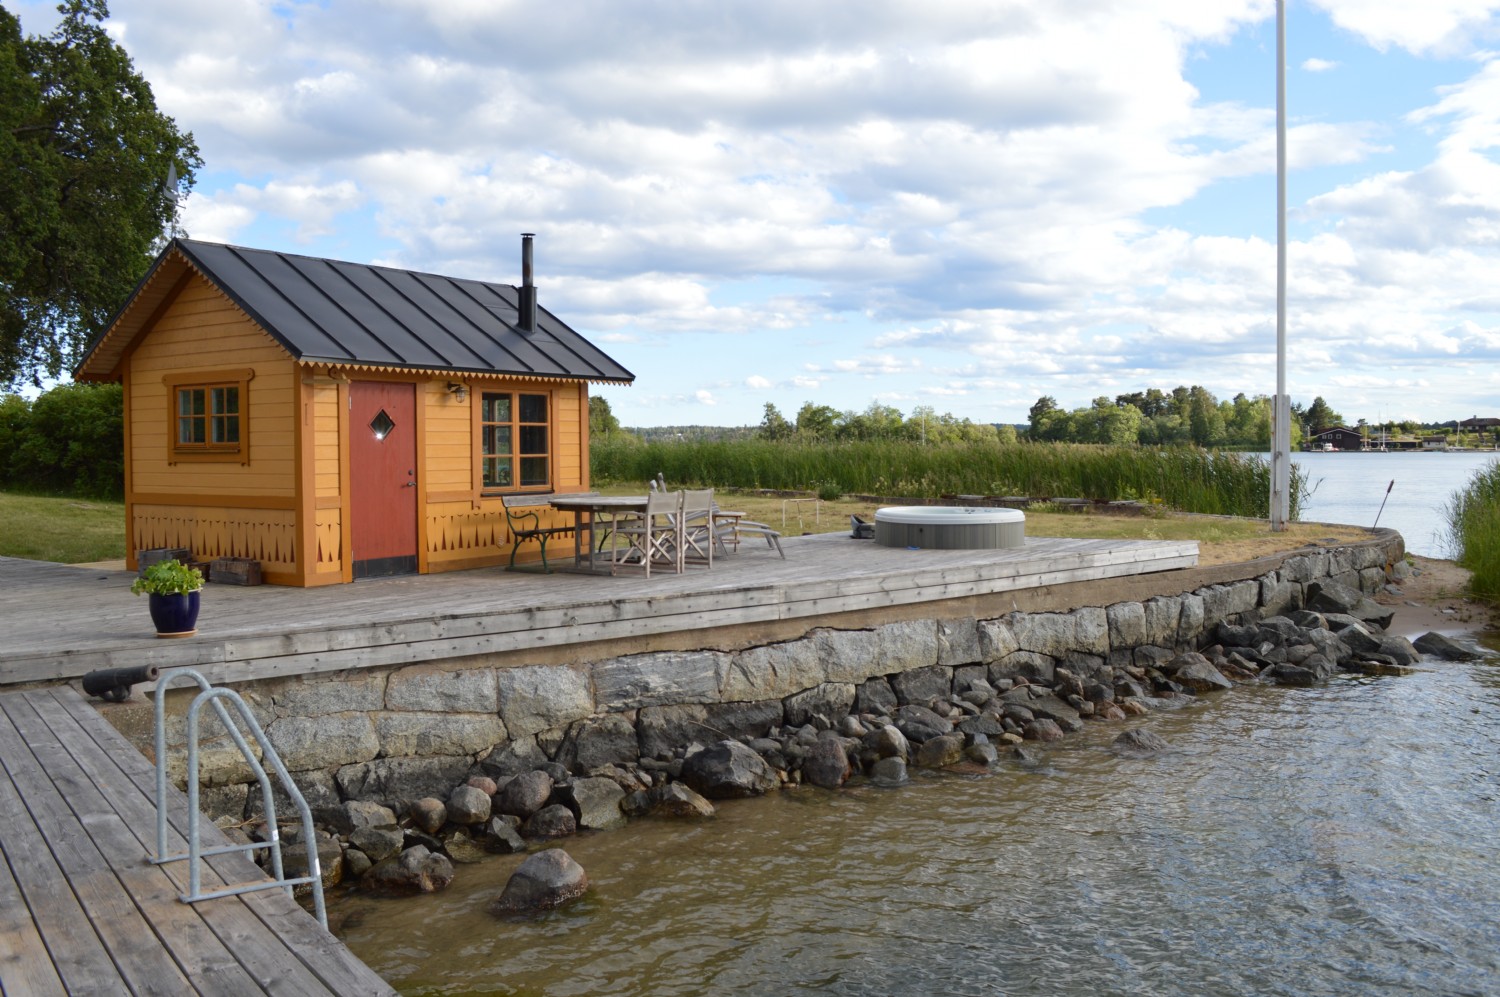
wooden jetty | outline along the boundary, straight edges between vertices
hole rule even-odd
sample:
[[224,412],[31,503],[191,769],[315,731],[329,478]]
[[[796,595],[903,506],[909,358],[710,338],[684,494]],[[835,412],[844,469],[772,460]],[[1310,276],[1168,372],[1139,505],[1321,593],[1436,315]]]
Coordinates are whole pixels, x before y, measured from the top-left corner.
[[196,667],[216,683],[445,660],[472,655],[536,651],[601,641],[670,637],[707,629],[817,619],[821,621],[963,599],[988,598],[1051,586],[1123,578],[1197,565],[1197,542],[1028,538],[1020,548],[992,550],[913,550],[888,548],[836,533],[784,539],[785,559],[750,539],[739,553],[717,558],[713,568],[641,578],[560,572],[544,574],[489,569],[380,579],[313,590],[266,586],[247,588],[210,585],[204,595],[198,636],[174,640],[154,639],[143,600],[130,596],[128,573],[0,558],[0,617],[7,621],[6,639],[0,649],[0,685],[74,679],[93,669],[145,665]]
[[[187,887],[187,863],[149,864],[147,856],[155,846],[154,770],[148,761],[72,689],[63,686],[0,695],[0,916],[0,990],[10,995],[113,994],[392,994],[396,993],[279,888],[185,905],[178,897]],[[243,852],[209,858],[203,882],[218,885],[264,877]],[[184,850],[186,798],[173,788],[170,819],[173,851]],[[205,847],[228,843],[212,824],[203,826]]]

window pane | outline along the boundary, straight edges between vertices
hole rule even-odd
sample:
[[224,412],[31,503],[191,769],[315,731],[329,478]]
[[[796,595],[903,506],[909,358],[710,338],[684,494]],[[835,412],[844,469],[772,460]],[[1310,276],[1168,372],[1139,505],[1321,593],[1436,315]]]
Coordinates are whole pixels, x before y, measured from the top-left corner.
[[546,454],[548,450],[548,434],[546,426],[534,426],[522,425],[520,429],[520,454]]
[[481,420],[488,423],[507,422],[511,421],[511,396],[507,394],[493,394],[487,393],[483,394]]
[[212,388],[212,413],[216,415],[233,415],[239,413],[238,398],[238,389],[234,387]]
[[483,453],[488,456],[504,456],[512,453],[511,432],[511,426],[485,426],[482,433],[483,447]]
[[213,443],[231,444],[239,442],[239,416],[230,415],[228,416],[214,416],[213,421]]
[[524,423],[545,423],[547,419],[547,395],[541,395],[521,394],[520,399],[520,421]]
[[179,415],[204,415],[205,403],[205,389],[198,389],[183,389],[179,391]]
[[485,457],[483,461],[484,486],[490,488],[503,488],[512,486],[512,460],[508,458]]
[[183,444],[204,443],[203,432],[204,425],[202,420],[188,417],[178,419],[178,442]]
[[546,457],[522,457],[521,462],[521,486],[544,485],[548,483],[548,461]]

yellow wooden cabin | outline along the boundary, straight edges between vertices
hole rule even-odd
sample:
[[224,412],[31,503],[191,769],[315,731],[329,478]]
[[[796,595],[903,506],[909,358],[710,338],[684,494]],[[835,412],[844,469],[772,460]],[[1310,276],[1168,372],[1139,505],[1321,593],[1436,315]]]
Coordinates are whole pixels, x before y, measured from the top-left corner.
[[443,571],[504,563],[510,547],[503,495],[578,492],[589,487],[588,384],[632,382],[633,375],[535,302],[530,235],[523,237],[523,284],[519,287],[181,239],[170,243],[75,371],[79,381],[122,381],[124,391],[127,551],[133,568],[136,550],[185,546],[200,560],[235,556],[259,561],[266,582],[303,586],[332,584],[374,575]]

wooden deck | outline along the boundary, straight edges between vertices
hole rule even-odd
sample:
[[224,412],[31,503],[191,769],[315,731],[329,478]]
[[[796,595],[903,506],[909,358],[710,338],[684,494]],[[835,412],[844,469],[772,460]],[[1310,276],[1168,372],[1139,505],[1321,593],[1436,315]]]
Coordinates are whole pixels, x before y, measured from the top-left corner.
[[[88,994],[392,994],[396,993],[279,889],[189,904],[178,901],[187,881],[186,862],[152,866],[146,858],[155,845],[154,772],[147,760],[71,689],[60,687],[0,695],[0,902],[0,990],[9,995]],[[203,883],[242,882],[261,874],[243,854],[210,858]],[[186,848],[176,833],[185,823],[186,797],[172,789],[173,851]],[[205,842],[225,843],[212,824],[205,826]]]
[[0,617],[7,621],[0,651],[0,685],[75,678],[93,669],[147,664],[198,667],[216,683],[395,664],[858,611],[1190,567],[1197,563],[1197,542],[1028,538],[1024,547],[1006,550],[912,550],[885,548],[838,533],[784,539],[785,559],[752,539],[741,552],[717,558],[713,569],[691,568],[684,574],[609,577],[558,572],[550,575],[494,569],[380,579],[318,589],[207,587],[196,637],[163,641],[153,637],[144,599],[129,595],[130,574],[0,558]]

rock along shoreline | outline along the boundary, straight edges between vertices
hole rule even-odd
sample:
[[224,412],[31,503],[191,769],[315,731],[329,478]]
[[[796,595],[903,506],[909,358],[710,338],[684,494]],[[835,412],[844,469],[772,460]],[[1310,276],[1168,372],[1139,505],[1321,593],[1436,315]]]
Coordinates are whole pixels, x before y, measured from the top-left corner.
[[[1359,588],[1327,576],[1288,588],[1251,584],[1260,605],[1242,607],[1249,589],[1200,594],[1055,613],[1015,613],[994,621],[973,621],[972,646],[958,650],[988,663],[936,664],[871,675],[859,681],[823,681],[777,700],[641,707],[582,718],[552,736],[513,738],[480,757],[448,791],[416,796],[418,781],[385,785],[385,797],[318,804],[317,849],[326,887],[348,882],[381,894],[439,891],[454,879],[455,866],[552,846],[581,831],[613,830],[636,818],[701,819],[714,815],[714,800],[755,796],[802,784],[834,790],[855,781],[896,788],[909,780],[911,768],[984,772],[1008,760],[1035,762],[1039,748],[1086,726],[1180,707],[1246,682],[1308,688],[1342,673],[1404,675],[1425,655],[1452,660],[1478,657],[1471,647],[1433,631],[1413,641],[1387,632],[1395,609],[1377,604]],[[309,844],[283,829],[289,867],[305,866]],[[576,880],[557,888],[557,903],[582,893],[587,879],[579,868]],[[1138,753],[1159,749],[1147,734],[1118,748]],[[496,904],[496,912],[548,906],[514,898]],[[253,821],[238,832],[261,838],[267,830]],[[1264,618],[1266,594],[1283,605]]]

